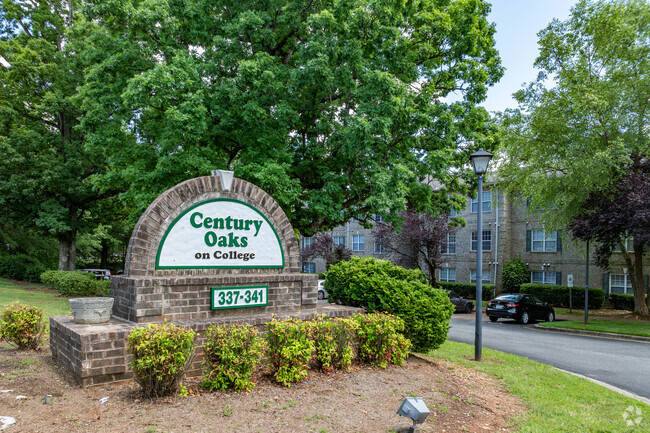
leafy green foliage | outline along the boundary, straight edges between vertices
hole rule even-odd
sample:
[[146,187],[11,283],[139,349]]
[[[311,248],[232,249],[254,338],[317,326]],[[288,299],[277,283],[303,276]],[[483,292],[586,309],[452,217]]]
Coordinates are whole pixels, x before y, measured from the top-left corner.
[[39,282],[40,274],[45,270],[45,266],[36,260],[29,256],[24,254],[8,255],[10,254],[0,254],[0,276],[16,280],[34,282]]
[[5,305],[5,309],[0,317],[0,339],[9,343],[21,350],[36,350],[40,347],[42,339],[46,326],[42,321],[43,310],[38,308],[20,303],[17,301],[9,305]]
[[178,385],[190,364],[193,354],[193,345],[195,338],[195,332],[170,324],[166,323],[162,325],[154,325],[150,324],[145,327],[136,328],[128,335],[128,347],[127,352],[131,357],[131,364],[136,382],[141,386],[145,398],[155,398],[175,394],[178,389]]
[[502,291],[506,293],[519,293],[521,284],[528,283],[530,280],[530,273],[526,267],[526,264],[518,258],[516,258],[509,261],[504,265],[502,277]]
[[634,311],[635,305],[634,298],[634,294],[611,293],[608,299],[610,306],[615,309],[624,310]]
[[259,336],[256,328],[250,325],[225,325],[215,324],[207,330],[203,347],[205,358],[203,363],[204,371],[202,387],[212,390],[224,390],[232,388],[238,391],[243,390],[250,391],[256,386],[252,378],[254,369],[259,362],[264,352],[264,340]]
[[405,360],[408,356],[408,352],[411,346],[411,342],[402,335],[405,327],[404,321],[398,317],[380,313],[374,313],[365,315],[355,315],[354,320],[358,323],[359,356],[362,361],[376,365],[382,368],[386,368],[389,364],[402,365]]
[[421,271],[404,269],[387,261],[366,257],[354,257],[349,261],[341,262],[330,267],[328,271],[325,287],[329,294],[329,301],[357,307],[364,307],[369,312],[385,312],[399,317],[405,322],[405,336],[411,340],[416,351],[426,351],[437,347],[445,341],[449,328],[449,322],[454,310],[446,292],[432,287],[426,283],[427,279]]
[[351,319],[341,319],[335,320],[319,318],[308,323],[308,328],[310,337],[314,342],[314,357],[320,369],[324,372],[329,373],[335,368],[347,370],[351,366],[354,354],[353,349],[353,344],[356,338],[357,322]]
[[[585,302],[585,292],[584,288],[576,287],[570,288],[566,286],[550,285],[531,283],[521,284],[521,292],[533,295],[553,306],[562,307],[569,307],[569,294],[571,291],[572,303],[573,307],[577,307],[584,306]],[[598,309],[603,307],[605,299],[605,293],[603,289],[597,288],[589,288],[588,297],[589,303],[589,307]]]
[[97,280],[94,274],[80,271],[47,271],[42,273],[40,277],[42,282],[48,286],[56,290],[64,296],[110,296],[110,281],[106,280]]
[[[447,282],[438,281],[436,284],[444,289],[448,290],[452,290],[459,294],[462,297],[469,299],[475,299],[476,295],[476,283]],[[489,284],[482,284],[482,300],[490,300],[493,296],[495,285]]]
[[289,319],[282,321],[271,321],[266,324],[267,333],[266,337],[268,352],[268,357],[273,375],[278,383],[288,387],[292,384],[301,380],[307,376],[307,372],[312,352],[314,349],[314,341],[310,339],[308,331],[308,324],[299,320]]

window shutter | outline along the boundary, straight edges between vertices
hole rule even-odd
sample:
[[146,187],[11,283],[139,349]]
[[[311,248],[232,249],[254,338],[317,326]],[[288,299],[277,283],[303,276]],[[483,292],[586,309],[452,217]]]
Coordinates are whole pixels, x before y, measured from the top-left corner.
[[562,285],[562,273],[560,272],[556,272],[556,285]]
[[558,230],[556,233],[556,238],[557,244],[556,242],[557,248],[557,252],[561,252],[562,250],[562,235],[561,230]]
[[603,274],[603,290],[604,290],[607,297],[609,297],[609,274]]
[[526,233],[526,250],[527,252],[531,251],[531,247],[532,235],[531,230],[527,230]]

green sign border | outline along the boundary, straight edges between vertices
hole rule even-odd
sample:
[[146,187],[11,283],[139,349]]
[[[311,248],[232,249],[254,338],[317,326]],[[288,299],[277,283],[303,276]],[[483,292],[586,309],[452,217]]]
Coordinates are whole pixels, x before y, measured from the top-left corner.
[[[175,218],[166,231],[162,238],[157,251],[155,269],[225,269],[276,268],[285,268],[285,258],[282,243],[275,229],[266,216],[253,206],[245,202],[239,200],[226,198],[219,198],[200,202],[183,211],[179,216]],[[252,209],[260,215],[270,226],[278,242],[280,249],[282,261],[282,265],[259,266],[253,265],[231,266],[221,266],[217,265],[211,266],[160,266],[159,263],[161,252],[167,237],[177,222],[186,214],[196,208],[203,205],[214,202],[221,202],[219,201],[232,202],[244,205]]]
[[[253,286],[242,286],[220,287],[211,287],[210,306],[211,310],[231,309],[246,308],[263,307],[268,306],[268,285],[257,285]],[[217,291],[225,290],[242,289],[259,289],[261,288],[265,290],[265,296],[266,302],[263,304],[236,306],[218,307],[214,307],[214,298]]]

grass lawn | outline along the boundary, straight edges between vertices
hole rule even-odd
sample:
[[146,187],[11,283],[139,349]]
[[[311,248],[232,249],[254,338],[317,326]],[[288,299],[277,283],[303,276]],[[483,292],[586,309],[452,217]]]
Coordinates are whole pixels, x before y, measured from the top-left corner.
[[56,291],[45,289],[41,284],[31,284],[27,283],[19,285],[5,279],[0,278],[0,309],[4,309],[3,307],[17,300],[22,303],[44,309],[43,320],[49,324],[49,316],[71,314],[67,297],[60,296]]
[[627,321],[605,320],[589,320],[589,324],[585,326],[584,321],[575,321],[564,321],[539,323],[539,325],[548,327],[573,329],[622,334],[650,337],[650,322],[637,322]]
[[[650,406],[588,381],[560,371],[552,367],[520,357],[488,349],[483,348],[483,361],[479,363],[472,360],[474,356],[474,346],[447,341],[437,350],[430,352],[428,356],[432,358],[440,358],[488,373],[499,378],[508,391],[522,399],[530,411],[510,421],[519,433],[570,433],[583,432],[622,433],[647,431],[647,417],[650,413]],[[631,406],[635,412],[638,407],[644,415],[641,426],[628,426],[623,415]]]

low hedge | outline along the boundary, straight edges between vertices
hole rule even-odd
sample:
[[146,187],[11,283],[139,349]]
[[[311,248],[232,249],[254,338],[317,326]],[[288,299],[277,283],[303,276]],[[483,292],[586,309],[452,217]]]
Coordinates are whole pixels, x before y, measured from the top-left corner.
[[[556,307],[564,307],[569,308],[569,298],[570,288],[566,286],[551,285],[531,283],[526,283],[521,285],[521,293],[527,293],[536,296],[541,300],[550,304]],[[599,309],[603,307],[605,299],[605,293],[603,289],[597,288],[589,288],[589,307]],[[585,298],[584,299],[585,292],[584,288],[576,287],[571,288],[572,306],[577,307],[584,306]]]
[[65,296],[110,296],[110,281],[106,280],[97,280],[95,275],[87,272],[77,271],[45,271],[40,275],[41,282],[52,288]]
[[[476,283],[447,282],[438,281],[437,284],[442,288],[446,290],[452,290],[458,294],[462,297],[470,299],[475,299],[476,295]],[[487,301],[493,298],[493,296],[495,285],[491,284],[482,284],[482,299]]]
[[3,277],[16,280],[34,282],[39,282],[41,273],[45,271],[46,267],[42,264],[29,256],[22,254],[10,255],[12,254],[0,254],[0,276]]
[[612,308],[621,310],[625,310],[634,311],[634,295],[632,294],[611,293],[609,297],[609,302]]

